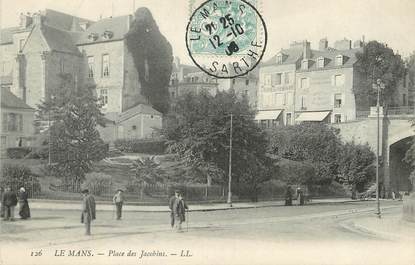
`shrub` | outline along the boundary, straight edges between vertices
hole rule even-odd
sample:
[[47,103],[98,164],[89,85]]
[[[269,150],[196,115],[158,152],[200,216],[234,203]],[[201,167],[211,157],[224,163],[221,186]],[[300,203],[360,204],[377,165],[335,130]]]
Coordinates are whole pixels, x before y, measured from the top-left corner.
[[31,152],[31,148],[27,147],[15,147],[11,148],[8,148],[7,151],[7,156],[12,159],[19,159],[23,158]]
[[103,173],[94,172],[86,174],[86,178],[84,183],[83,184],[83,188],[87,188],[92,194],[99,196],[103,194],[113,193],[112,192],[112,177]]
[[121,151],[123,152],[132,153],[137,153],[158,154],[164,154],[166,147],[166,142],[163,140],[153,140],[131,139],[119,139],[114,142],[115,147]]
[[2,192],[5,187],[10,187],[13,191],[17,191],[21,187],[25,187],[26,191],[28,192],[29,196],[33,196],[33,194],[37,194],[41,192],[41,187],[38,178],[36,174],[32,173],[30,169],[24,166],[17,165],[5,164],[2,168],[1,172],[0,181],[0,187]]

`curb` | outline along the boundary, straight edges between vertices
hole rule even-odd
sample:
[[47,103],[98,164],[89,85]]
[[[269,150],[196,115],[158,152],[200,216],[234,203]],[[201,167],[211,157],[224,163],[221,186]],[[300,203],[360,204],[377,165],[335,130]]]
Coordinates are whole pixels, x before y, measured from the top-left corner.
[[[299,207],[296,205],[290,206],[286,206],[283,204],[269,204],[267,205],[256,205],[238,206],[219,208],[212,208],[192,209],[187,212],[202,212],[219,211],[231,210],[252,209],[259,208],[282,207]],[[328,205],[338,204],[353,203],[357,203],[362,201],[350,200],[345,200],[347,201],[312,202],[304,205],[301,207],[305,207],[315,205],[323,205],[321,204]],[[166,209],[153,210],[149,209],[148,210],[140,209],[123,209],[123,211],[128,212],[138,212],[167,213],[171,212],[165,205]],[[52,210],[61,210],[59,209],[50,207],[46,206],[47,207],[33,207],[33,209]],[[64,202],[48,202],[51,203],[55,203],[59,204],[60,203],[64,205],[67,204],[74,203],[74,201],[68,201]],[[151,206],[128,204],[124,204],[127,206],[137,206],[153,208]],[[101,204],[98,200],[97,205],[112,206],[114,205],[109,203]],[[113,209],[101,209],[98,211],[113,211]],[[73,210],[78,211],[77,207],[72,209],[61,209],[64,210]]]

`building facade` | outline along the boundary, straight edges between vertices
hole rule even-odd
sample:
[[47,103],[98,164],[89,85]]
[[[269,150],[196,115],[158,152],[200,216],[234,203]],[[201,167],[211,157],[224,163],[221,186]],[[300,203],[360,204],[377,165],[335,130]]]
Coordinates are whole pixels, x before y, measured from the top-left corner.
[[[263,128],[271,128],[283,124],[288,125],[303,122],[341,123],[355,120],[368,115],[370,104],[361,98],[356,99],[354,92],[360,85],[363,77],[358,70],[358,61],[357,54],[363,52],[363,41],[357,40],[352,45],[352,41],[345,39],[334,42],[334,48],[329,47],[327,39],[321,39],[318,49],[311,49],[309,41],[292,42],[289,49],[283,49],[268,61],[262,64],[259,71],[258,102],[256,119]],[[412,103],[413,93],[407,85],[408,81],[406,76],[397,86],[389,104],[389,108],[400,107],[408,107]]]
[[[25,103],[33,108],[52,95],[56,89],[61,89],[64,78],[71,77],[77,86],[88,87],[94,87],[97,97],[101,100],[102,110],[105,114],[114,117],[122,116],[124,112],[138,111],[142,109],[134,107],[143,104],[152,109],[145,98],[141,94],[141,86],[138,74],[134,64],[132,55],[127,47],[125,36],[128,32],[133,19],[132,15],[106,18],[95,22],[52,10],[47,10],[32,14],[21,15],[20,27],[1,29],[1,36],[2,68],[1,77],[2,87],[8,88]],[[154,127],[161,127],[161,122],[156,124],[147,119],[143,126]],[[143,138],[146,134],[136,134]],[[114,122],[118,121],[118,117]]]
[[10,92],[8,88],[1,88],[1,135],[1,154],[4,154],[6,149],[12,147],[18,147],[31,146],[35,138],[34,122],[35,114],[35,110],[26,104],[19,98]]

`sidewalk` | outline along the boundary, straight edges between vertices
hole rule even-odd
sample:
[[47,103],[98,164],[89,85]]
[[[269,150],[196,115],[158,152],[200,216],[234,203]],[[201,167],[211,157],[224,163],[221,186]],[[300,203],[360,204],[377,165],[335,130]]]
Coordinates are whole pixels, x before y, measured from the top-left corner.
[[415,223],[409,222],[402,219],[402,213],[401,212],[394,214],[384,214],[380,219],[375,217],[370,217],[357,219],[353,221],[354,227],[364,232],[369,233],[375,234],[379,236],[390,240],[397,241],[411,241],[415,242]]
[[[257,203],[247,202],[239,202],[233,203],[231,208],[228,203],[200,204],[189,204],[190,211],[214,211],[221,210],[244,209],[256,208],[273,207],[284,206],[284,201],[266,201]],[[60,210],[79,210],[81,206],[81,201],[77,202],[73,201],[43,200],[33,200],[29,202],[31,209]],[[170,212],[166,201],[166,205],[161,206],[125,204],[123,207],[123,211],[140,212]],[[354,201],[348,198],[335,198],[331,199],[314,199],[306,205],[331,204],[353,202],[360,202],[358,201]],[[108,202],[103,202],[97,201],[97,210],[102,211],[113,211],[114,206]],[[295,201],[293,203],[295,206]]]

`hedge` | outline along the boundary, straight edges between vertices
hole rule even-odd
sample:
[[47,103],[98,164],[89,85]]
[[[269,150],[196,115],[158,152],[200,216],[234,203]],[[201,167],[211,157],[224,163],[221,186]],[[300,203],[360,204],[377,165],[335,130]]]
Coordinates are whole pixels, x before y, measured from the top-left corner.
[[31,152],[31,148],[29,147],[14,147],[12,148],[7,148],[7,156],[12,159],[19,159],[23,158]]
[[121,151],[123,152],[130,153],[137,153],[158,154],[164,154],[166,149],[166,141],[164,140],[152,140],[130,139],[119,139],[114,142],[115,147]]

